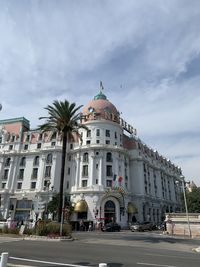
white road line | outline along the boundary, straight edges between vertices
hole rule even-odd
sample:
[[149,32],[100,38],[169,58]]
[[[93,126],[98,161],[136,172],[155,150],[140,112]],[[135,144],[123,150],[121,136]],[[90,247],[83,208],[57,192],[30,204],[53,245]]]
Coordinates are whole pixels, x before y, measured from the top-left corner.
[[64,263],[52,262],[37,260],[28,259],[24,258],[10,257],[8,258],[12,259],[22,261],[32,262],[39,263],[49,264],[61,266],[77,267],[89,267],[87,266],[80,265],[68,264]]
[[147,263],[141,263],[139,262],[136,264],[146,266],[151,266],[164,267],[176,267],[178,266],[166,265],[157,264]]

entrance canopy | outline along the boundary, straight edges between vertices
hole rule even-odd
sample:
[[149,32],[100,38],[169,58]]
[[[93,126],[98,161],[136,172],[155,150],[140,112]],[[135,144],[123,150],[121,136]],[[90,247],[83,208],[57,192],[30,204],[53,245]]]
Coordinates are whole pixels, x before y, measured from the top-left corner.
[[85,200],[81,200],[79,201],[75,204],[74,211],[75,212],[87,212],[88,206],[87,207],[87,202]]
[[127,212],[133,214],[137,213],[138,212],[137,209],[133,203],[129,202],[127,208]]

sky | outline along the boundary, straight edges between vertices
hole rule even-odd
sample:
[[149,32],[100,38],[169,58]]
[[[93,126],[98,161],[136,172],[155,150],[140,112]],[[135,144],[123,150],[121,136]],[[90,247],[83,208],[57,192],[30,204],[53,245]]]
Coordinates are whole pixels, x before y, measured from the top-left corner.
[[200,0],[194,0],[139,0],[37,0],[0,0],[0,102],[3,107],[0,113],[0,119],[24,117],[31,121],[31,129],[36,127],[42,122],[37,119],[47,114],[44,108],[55,100],[66,100],[85,106],[100,90],[99,83],[103,82],[104,92],[108,98],[116,107],[127,122],[137,129],[138,135],[142,141],[181,168],[187,180],[193,181],[200,187],[200,47]]

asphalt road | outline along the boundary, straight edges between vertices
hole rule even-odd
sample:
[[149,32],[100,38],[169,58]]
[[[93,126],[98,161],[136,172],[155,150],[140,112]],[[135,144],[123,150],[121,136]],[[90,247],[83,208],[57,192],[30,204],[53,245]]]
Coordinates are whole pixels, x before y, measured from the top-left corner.
[[150,232],[140,233],[133,233],[129,231],[123,231],[119,233],[85,232],[73,233],[75,240],[73,241],[38,241],[15,239],[0,236],[0,252],[9,252],[9,263],[46,267],[61,266],[71,266],[75,267],[84,266],[96,267],[103,262],[107,263],[109,267],[138,267],[142,266],[181,267],[200,267],[200,253],[194,252],[192,248],[200,247],[200,240],[190,240],[181,238],[177,238],[160,235],[157,233]]

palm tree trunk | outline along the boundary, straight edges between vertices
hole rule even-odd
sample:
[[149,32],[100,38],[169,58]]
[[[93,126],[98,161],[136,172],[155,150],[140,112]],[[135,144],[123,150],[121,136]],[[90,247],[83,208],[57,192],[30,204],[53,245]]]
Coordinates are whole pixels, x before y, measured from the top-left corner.
[[65,131],[63,134],[62,155],[61,164],[61,170],[60,183],[60,187],[59,196],[60,194],[59,201],[58,218],[58,222],[61,222],[62,215],[63,201],[63,190],[64,184],[65,168],[66,153],[67,145],[67,134]]

